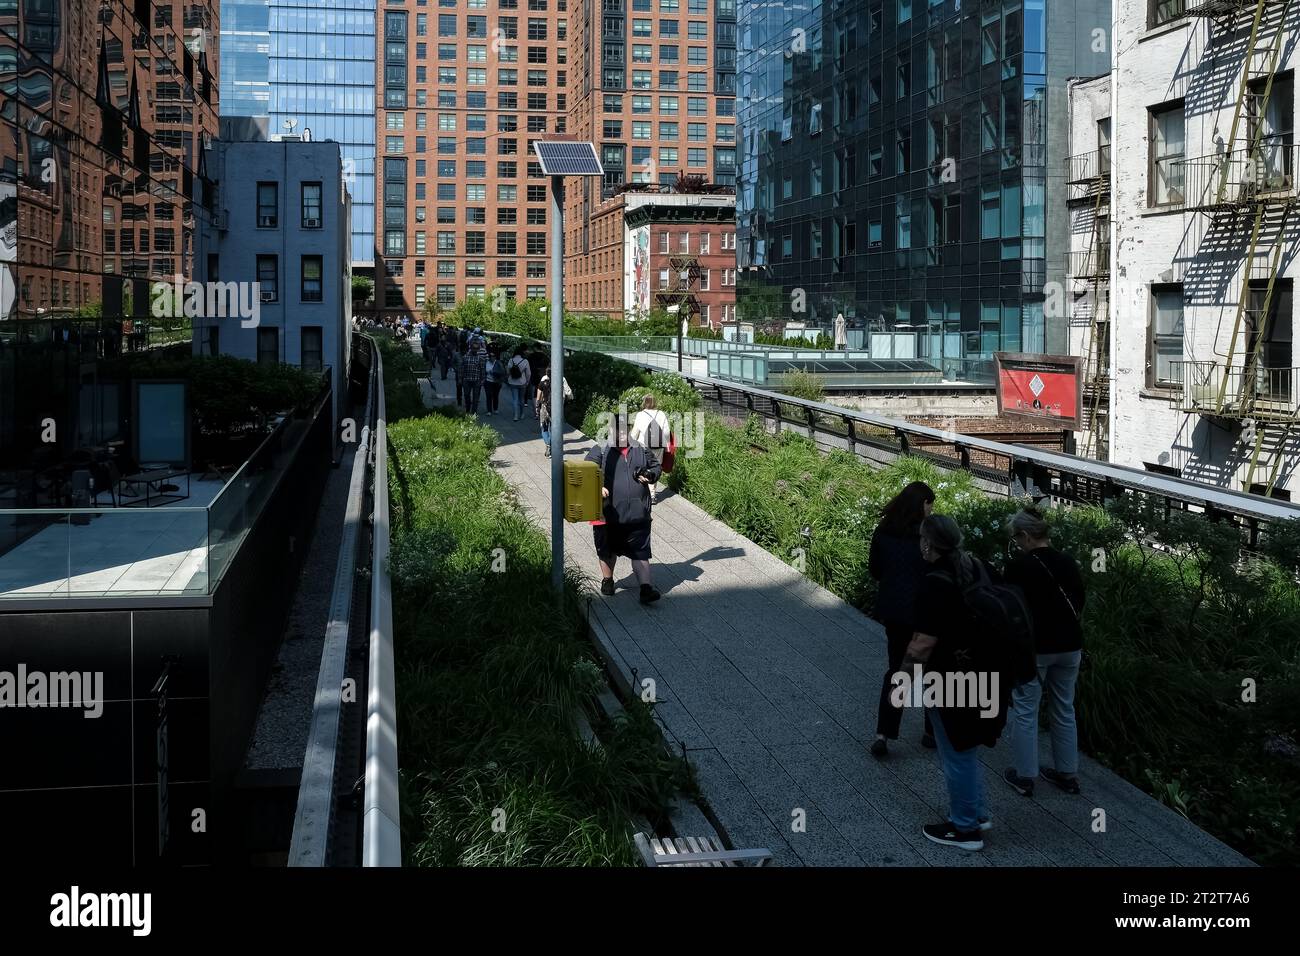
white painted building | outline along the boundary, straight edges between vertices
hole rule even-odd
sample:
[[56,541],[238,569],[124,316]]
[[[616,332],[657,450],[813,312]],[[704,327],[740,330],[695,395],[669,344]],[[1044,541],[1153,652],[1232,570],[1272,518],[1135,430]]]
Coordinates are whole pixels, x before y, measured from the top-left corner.
[[350,198],[344,184],[340,148],[336,142],[307,142],[285,138],[279,141],[215,142],[207,166],[220,186],[214,225],[197,239],[195,277],[203,283],[237,283],[242,293],[246,284],[256,283],[256,315],[208,315],[195,319],[194,348],[196,354],[226,354],[255,361],[290,364],[308,369],[331,368],[337,422],[346,401],[351,342]]
[[[1076,308],[1072,345],[1080,355],[1097,342],[1109,361],[1101,376],[1109,408],[1109,458],[1117,463],[1175,473],[1226,488],[1291,495],[1300,492],[1300,412],[1292,293],[1300,228],[1296,183],[1294,75],[1300,53],[1294,4],[1279,0],[1133,0],[1116,5],[1112,77],[1071,85],[1074,159],[1109,151],[1109,198],[1099,205],[1084,177],[1071,175],[1078,198],[1072,210],[1072,276],[1067,297]],[[1098,270],[1111,334],[1098,336],[1088,313],[1088,288],[1096,288]],[[1098,233],[1091,227],[1098,213],[1106,217]]]

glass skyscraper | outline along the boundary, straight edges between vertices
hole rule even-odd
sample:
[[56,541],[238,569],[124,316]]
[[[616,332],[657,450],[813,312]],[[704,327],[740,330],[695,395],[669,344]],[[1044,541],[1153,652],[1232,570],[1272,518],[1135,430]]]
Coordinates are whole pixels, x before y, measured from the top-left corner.
[[743,318],[805,319],[826,326],[841,310],[851,323],[868,330],[914,332],[915,354],[963,376],[982,374],[993,351],[1067,351],[1066,318],[1043,314],[1055,281],[1063,284],[1068,241],[1064,185],[1068,130],[1066,80],[1109,70],[1110,0],[863,0],[742,0],[739,10],[740,86],[737,104],[741,141],[738,213],[739,308]]
[[352,261],[360,265],[375,261],[374,207],[375,113],[375,0],[222,0],[222,115],[268,116],[271,135],[309,132],[313,140],[332,140],[340,143],[347,186],[352,199]]

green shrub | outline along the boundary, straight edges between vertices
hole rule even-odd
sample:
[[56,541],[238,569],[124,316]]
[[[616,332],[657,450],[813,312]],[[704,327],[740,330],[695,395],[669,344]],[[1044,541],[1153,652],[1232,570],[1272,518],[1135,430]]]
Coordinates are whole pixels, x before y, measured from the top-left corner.
[[600,749],[578,741],[572,719],[596,687],[601,672],[591,655],[577,596],[578,581],[570,579],[564,613],[552,611],[549,543],[517,506],[512,493],[489,464],[497,433],[466,418],[432,414],[396,423],[390,429],[390,494],[393,505],[393,536],[389,567],[393,586],[404,857],[414,865],[632,865],[630,819],[641,814],[657,821],[675,791],[690,784],[681,761],[670,758],[648,708],[635,700],[622,720],[605,729]]

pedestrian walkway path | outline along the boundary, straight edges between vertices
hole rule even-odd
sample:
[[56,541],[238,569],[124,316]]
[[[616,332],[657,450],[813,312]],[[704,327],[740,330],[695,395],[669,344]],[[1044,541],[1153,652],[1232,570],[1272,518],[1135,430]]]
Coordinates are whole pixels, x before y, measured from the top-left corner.
[[[651,607],[640,606],[629,564],[620,563],[615,597],[592,596],[590,619],[597,638],[630,683],[653,679],[657,713],[671,742],[685,747],[704,796],[735,846],[767,846],[781,865],[1104,866],[1245,865],[1250,861],[1088,758],[1080,765],[1082,795],[1070,797],[1042,781],[1035,799],[1022,798],[999,779],[1010,752],[1005,742],[984,754],[987,800],[994,823],[983,852],[972,854],[928,842],[920,826],[945,818],[946,794],[937,755],[920,747],[920,716],[905,714],[902,736],[882,763],[868,754],[880,681],[886,665],[884,632],[875,622],[681,497],[666,495],[653,511],[654,578],[664,597]],[[550,531],[550,470],[533,416],[514,423],[508,404],[498,416],[478,416],[502,435],[494,462],[542,531]],[[589,526],[565,525],[566,559],[595,579],[598,574]],[[565,440],[565,456],[580,457],[592,443],[571,429]]]

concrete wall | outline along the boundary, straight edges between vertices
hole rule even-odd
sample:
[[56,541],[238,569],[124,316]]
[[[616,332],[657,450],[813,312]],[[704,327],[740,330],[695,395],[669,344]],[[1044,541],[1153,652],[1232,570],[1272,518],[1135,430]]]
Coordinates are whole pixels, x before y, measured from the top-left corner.
[[[1181,282],[1184,286],[1184,358],[1223,361],[1247,274],[1246,259],[1251,225],[1248,219],[1233,221],[1175,207],[1152,208],[1149,201],[1150,108],[1184,98],[1186,113],[1186,156],[1192,158],[1215,155],[1229,135],[1250,25],[1249,17],[1239,18],[1240,31],[1229,35],[1206,19],[1190,18],[1151,31],[1146,27],[1147,4],[1134,2],[1119,5],[1116,114],[1113,120],[1112,357],[1112,461],[1141,468],[1146,461],[1181,468],[1183,476],[1241,490],[1252,448],[1243,438],[1240,423],[1211,420],[1178,411],[1169,392],[1147,387],[1148,341],[1152,283]],[[1289,279],[1297,275],[1295,215],[1281,237],[1284,247],[1280,273]],[[1294,441],[1286,447],[1280,487],[1300,491],[1295,472],[1297,448]],[[1279,70],[1293,70],[1297,61],[1295,17],[1289,21]]]

